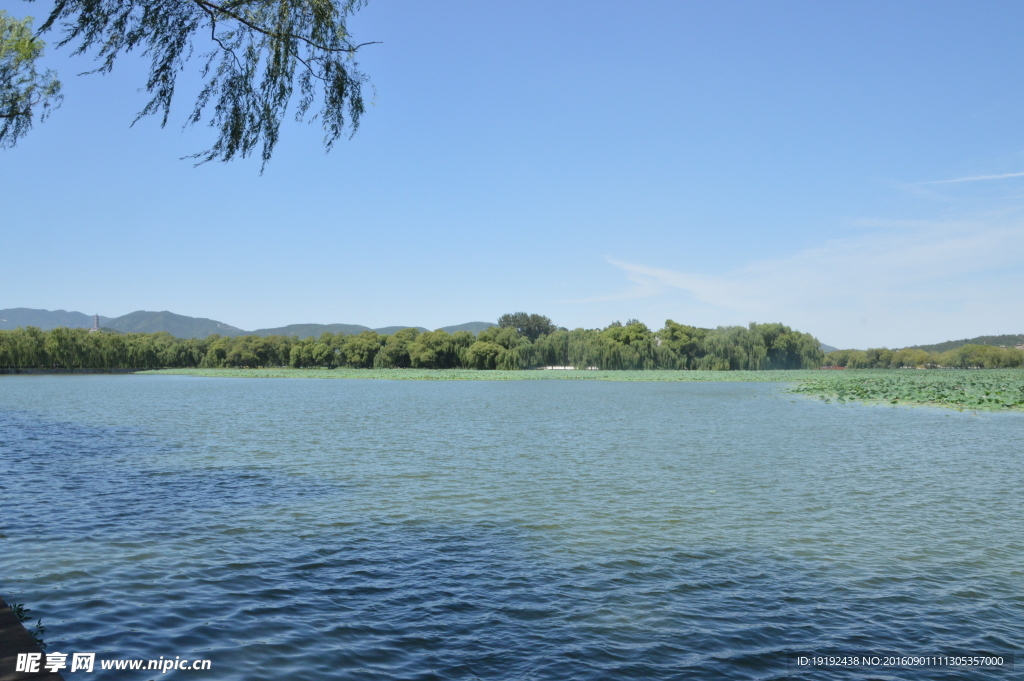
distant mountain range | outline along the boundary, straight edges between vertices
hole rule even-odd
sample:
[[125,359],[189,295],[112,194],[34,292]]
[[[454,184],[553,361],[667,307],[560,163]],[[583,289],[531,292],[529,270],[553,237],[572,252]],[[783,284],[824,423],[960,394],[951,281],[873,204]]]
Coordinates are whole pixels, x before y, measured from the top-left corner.
[[[63,310],[50,311],[25,308],[13,308],[15,309],[0,310],[0,329],[7,330],[25,326],[32,326],[47,330],[61,326],[72,328],[93,326],[93,316],[77,312],[70,312]],[[106,317],[100,316],[100,322],[103,326],[110,320]]]
[[[426,332],[430,330],[423,327],[397,326],[391,326],[372,329],[366,326],[349,324],[296,324],[283,327],[260,329],[249,332],[242,332],[243,334],[263,336],[281,335],[288,336],[297,336],[301,338],[316,337],[325,332],[348,334],[354,335],[370,330],[382,335],[389,335],[406,328],[415,328],[421,332]],[[458,331],[469,331],[476,334],[485,329],[497,325],[489,322],[471,322],[463,324],[443,327],[439,329],[453,334]]]
[[167,311],[157,312],[137,311],[101,323],[102,327],[126,333],[147,333],[166,332],[178,338],[202,338],[214,334],[225,336],[246,335],[247,332],[239,328],[207,318],[196,318],[175,314]]
[[[362,325],[346,324],[295,324],[282,327],[260,329],[248,331],[211,319],[190,317],[165,311],[160,312],[138,311],[114,318],[99,315],[100,328],[127,333],[151,333],[166,332],[178,338],[203,338],[215,334],[226,336],[257,335],[261,336],[282,335],[303,338],[316,337],[325,332],[349,334],[356,334],[369,330],[382,334],[391,334],[409,326],[393,326],[374,329]],[[0,330],[10,330],[31,325],[46,331],[58,327],[81,328],[92,328],[94,319],[92,315],[62,310],[53,311],[24,308],[0,309]],[[442,328],[446,332],[467,331],[477,333],[496,324],[486,322],[471,322]],[[425,331],[424,327],[410,327]]]
[[929,345],[908,346],[914,349],[921,349],[930,352],[944,352],[958,348],[968,344],[975,345],[984,345],[1012,347],[1024,342],[1024,334],[1009,335],[981,336],[969,339],[955,340],[948,341],[941,343]]
[[[981,336],[968,339],[952,340],[934,344],[925,345],[905,346],[909,349],[920,349],[929,352],[943,353],[966,345],[981,345],[1002,346],[1010,348],[1014,347],[1018,344],[1024,343],[1024,334],[1009,334],[1007,335]],[[827,353],[838,349],[822,344],[821,349]]]

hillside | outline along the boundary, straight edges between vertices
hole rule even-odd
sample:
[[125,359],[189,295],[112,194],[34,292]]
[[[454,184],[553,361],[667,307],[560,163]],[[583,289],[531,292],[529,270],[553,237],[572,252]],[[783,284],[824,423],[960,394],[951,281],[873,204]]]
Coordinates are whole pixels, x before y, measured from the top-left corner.
[[[442,327],[439,330],[449,333],[454,333],[460,331],[468,331],[478,335],[480,331],[497,325],[496,324],[487,322],[470,322],[462,324]],[[426,332],[431,330],[423,327],[399,326],[391,326],[373,329],[377,333],[383,335],[390,335],[402,329],[409,328],[415,328],[421,332]]]
[[1006,335],[982,336],[969,339],[953,340],[930,345],[926,345],[908,346],[912,349],[919,349],[931,352],[944,352],[958,348],[967,345],[985,345],[1013,347],[1020,343],[1024,343],[1024,334],[1010,334]]
[[265,337],[272,336],[296,336],[301,339],[320,336],[324,331],[335,335],[340,333],[348,335],[357,334],[371,329],[367,326],[338,323],[336,324],[294,324],[281,327],[259,329],[245,334]]
[[486,329],[497,325],[489,322],[481,322],[477,321],[458,325],[442,327],[439,329],[450,333],[454,333],[458,331],[468,331],[477,334]]
[[421,332],[426,332],[429,330],[423,327],[399,326],[391,326],[387,327],[383,327],[374,329],[372,330],[381,335],[390,335],[400,330],[408,328],[415,328]]
[[[335,323],[337,324],[294,324],[282,327],[260,329],[245,333],[265,337],[277,335],[288,336],[295,336],[301,339],[319,336],[323,333],[354,335],[371,330],[379,334],[388,335],[405,328],[417,328],[421,333],[429,330],[423,327],[392,326],[373,329],[360,325]],[[444,327],[440,329],[452,334],[458,331],[469,331],[475,334],[496,324],[485,322],[470,322],[464,324]]]
[[[405,328],[416,328],[423,333],[428,330],[422,327],[394,326],[371,329],[363,325],[345,324],[335,323],[337,324],[294,324],[282,327],[260,329],[245,333],[265,337],[277,335],[288,336],[295,336],[301,339],[319,336],[323,333],[354,335],[371,330],[379,334],[388,335]],[[452,334],[458,331],[469,331],[475,334],[496,324],[485,322],[470,322],[464,324],[444,327],[440,329]]]
[[[51,311],[39,309],[21,308],[0,310],[0,330],[12,330],[19,327],[33,326],[45,330],[49,330],[60,327],[80,328],[79,327],[89,328],[93,327],[93,316],[79,312],[60,310]],[[107,327],[108,318],[100,315],[100,324]]]
[[[247,331],[212,319],[191,317],[168,312],[137,311],[115,318],[100,316],[100,324],[103,329],[126,333],[153,333],[166,332],[178,338],[204,338],[213,334],[224,336],[256,335],[264,337],[273,336],[294,336],[302,339],[319,336],[325,332],[350,335],[372,330],[367,326],[352,324],[298,324]],[[19,327],[34,326],[46,331],[59,327],[88,328],[93,327],[93,316],[78,312],[59,310],[54,311],[24,308],[0,309],[0,330],[12,330]],[[488,322],[470,322],[441,328],[446,332],[467,331],[475,333],[495,325]],[[409,326],[391,326],[372,329],[379,334],[390,334]],[[413,327],[423,332],[429,330],[422,327]]]
[[208,318],[196,318],[175,314],[168,311],[155,312],[137,311],[120,317],[101,322],[104,327],[127,333],[151,333],[166,332],[178,338],[204,338],[213,334],[219,334],[223,336],[235,336],[247,334],[244,330]]

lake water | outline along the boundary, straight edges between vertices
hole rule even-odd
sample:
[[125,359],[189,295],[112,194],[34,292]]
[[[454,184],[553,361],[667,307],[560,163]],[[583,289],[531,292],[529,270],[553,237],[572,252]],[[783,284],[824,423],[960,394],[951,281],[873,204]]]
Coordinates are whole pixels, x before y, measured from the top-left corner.
[[[42,616],[50,652],[96,652],[99,658],[201,657],[212,661],[211,671],[171,671],[160,679],[752,679],[811,678],[1018,679],[1004,670],[799,671],[786,663],[791,651],[884,652],[918,655],[1013,652],[1024,645],[1024,415],[828,404],[783,393],[783,384],[559,381],[446,382],[278,379],[215,379],[171,376],[0,376],[0,594]],[[113,671],[67,677],[149,679],[154,673]]]

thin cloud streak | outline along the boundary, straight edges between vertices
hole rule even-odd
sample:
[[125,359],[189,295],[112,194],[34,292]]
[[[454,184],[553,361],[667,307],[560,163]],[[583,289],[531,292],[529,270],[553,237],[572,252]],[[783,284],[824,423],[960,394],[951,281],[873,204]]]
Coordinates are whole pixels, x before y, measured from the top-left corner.
[[974,176],[954,179],[929,181],[914,183],[918,185],[947,184],[954,183],[969,182],[1002,179],[1020,177],[1024,177],[1024,172],[1016,172],[1012,173]]
[[[627,276],[627,280],[637,283],[637,286],[624,292],[578,299],[557,300],[556,303],[566,304],[590,303],[640,299],[654,296],[665,291],[665,286],[659,284],[642,274],[630,272]],[[613,261],[609,259],[612,264],[618,264]]]
[[[669,290],[686,291],[693,302],[705,305],[700,314],[707,319],[710,305],[718,323],[737,318],[760,321],[780,321],[819,335],[827,342],[868,345],[924,343],[939,335],[961,329],[969,335],[994,333],[1003,328],[1024,329],[1024,312],[1008,302],[1024,291],[1024,227],[958,223],[894,230],[827,242],[783,258],[755,262],[723,274],[701,274],[609,259],[609,263],[624,271],[634,285],[629,297],[654,296]],[[695,316],[697,309],[691,304],[685,312]],[[674,315],[681,311],[676,302]]]

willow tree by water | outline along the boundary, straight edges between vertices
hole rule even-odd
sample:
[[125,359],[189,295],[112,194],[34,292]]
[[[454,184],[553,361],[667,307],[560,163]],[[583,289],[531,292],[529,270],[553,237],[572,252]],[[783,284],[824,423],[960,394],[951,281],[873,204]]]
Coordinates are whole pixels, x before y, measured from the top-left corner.
[[205,121],[218,132],[212,147],[192,156],[200,162],[246,157],[259,146],[264,167],[278,142],[280,126],[291,104],[297,121],[310,116],[321,121],[328,150],[344,133],[355,133],[364,110],[362,89],[367,79],[359,70],[354,56],[362,46],[351,37],[346,22],[364,3],[357,0],[57,0],[40,31],[60,30],[59,46],[72,45],[75,54],[93,54],[98,62],[97,73],[111,72],[118,57],[132,50],[150,58],[149,74],[144,87],[151,97],[135,119],[156,114],[166,126],[178,78],[194,55],[203,84],[185,125]]
[[384,368],[512,370],[544,366],[566,366],[615,370],[673,369],[747,370],[816,368],[823,356],[814,337],[778,324],[752,324],[748,327],[699,328],[668,321],[663,329],[654,332],[640,322],[614,323],[603,329],[556,329],[531,339],[512,326],[492,327],[475,336],[466,330],[450,334],[444,331],[423,332],[411,327],[386,336],[369,331],[354,335],[324,333],[314,338],[244,336],[181,340],[166,333],[146,334],[89,333],[86,329],[57,328],[47,332],[32,327],[0,332],[0,367],[58,369],[283,367],[302,368]]
[[0,148],[10,148],[29,132],[36,120],[44,120],[61,102],[61,85],[52,69],[41,72],[37,69],[37,60],[43,55],[44,43],[33,34],[31,17],[18,20],[0,9]]
[[930,352],[916,348],[907,348],[896,350],[885,348],[870,348],[866,350],[839,350],[829,353],[825,358],[825,365],[857,369],[914,368],[933,368],[942,367],[967,369],[974,368],[994,369],[999,368],[1014,368],[1024,366],[1024,350],[990,345],[968,344],[943,352]]

